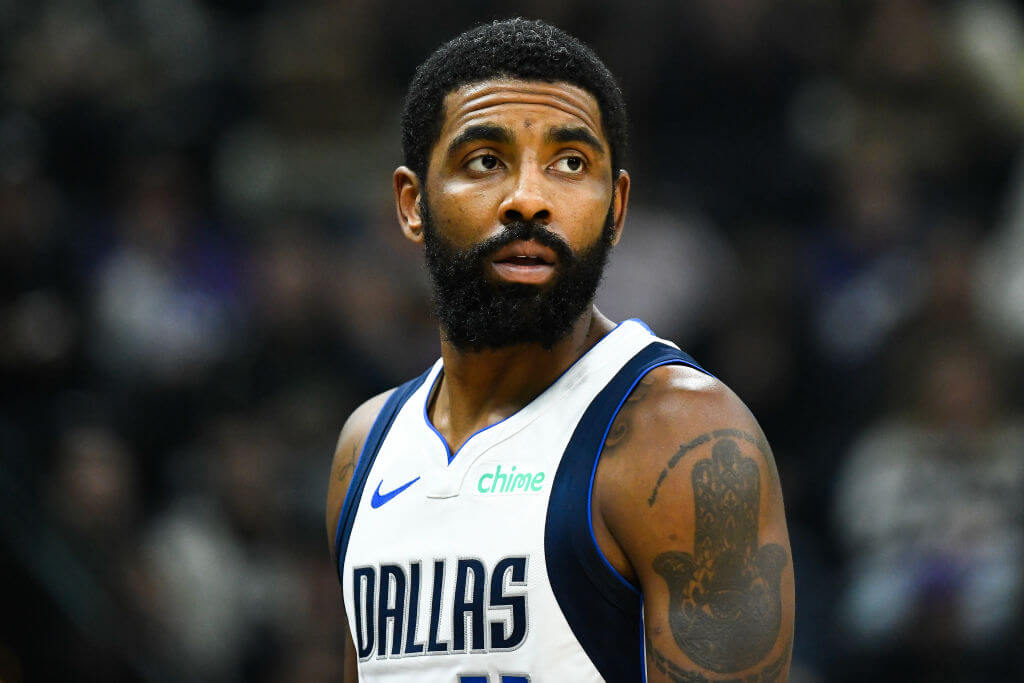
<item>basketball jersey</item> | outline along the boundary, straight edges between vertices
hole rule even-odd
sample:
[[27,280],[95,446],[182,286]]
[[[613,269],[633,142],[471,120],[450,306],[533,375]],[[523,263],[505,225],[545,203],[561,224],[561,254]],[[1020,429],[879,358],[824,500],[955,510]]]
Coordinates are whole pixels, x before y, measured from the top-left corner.
[[454,454],[427,418],[427,406],[443,368],[441,360],[418,378],[398,388],[387,401],[368,434],[341,511],[336,538],[339,573],[361,681],[434,681],[458,683],[523,683],[645,680],[642,599],[638,588],[618,573],[600,552],[593,533],[590,498],[598,458],[610,425],[633,387],[650,369],[673,362],[702,369],[674,345],[658,338],[639,320],[626,320],[606,335],[532,402],[504,420],[475,433]]

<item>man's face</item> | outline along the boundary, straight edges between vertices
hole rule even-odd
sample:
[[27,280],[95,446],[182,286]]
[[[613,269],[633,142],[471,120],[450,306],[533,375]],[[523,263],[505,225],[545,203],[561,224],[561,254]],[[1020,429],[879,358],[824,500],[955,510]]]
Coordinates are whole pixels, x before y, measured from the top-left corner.
[[434,284],[435,311],[448,341],[462,349],[494,348],[536,342],[549,347],[566,335],[593,299],[610,248],[617,239],[628,181],[613,184],[610,152],[600,124],[600,110],[592,94],[569,84],[511,80],[489,80],[461,88],[446,96],[441,134],[432,152],[419,206],[428,265]]

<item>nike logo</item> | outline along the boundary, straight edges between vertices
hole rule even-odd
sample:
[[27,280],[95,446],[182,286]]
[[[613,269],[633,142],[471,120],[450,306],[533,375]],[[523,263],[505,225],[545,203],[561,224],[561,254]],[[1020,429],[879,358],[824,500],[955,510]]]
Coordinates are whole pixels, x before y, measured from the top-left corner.
[[393,490],[384,494],[380,494],[380,488],[383,483],[383,479],[378,485],[372,496],[371,503],[371,507],[375,509],[385,504],[419,480],[419,475],[416,478]]

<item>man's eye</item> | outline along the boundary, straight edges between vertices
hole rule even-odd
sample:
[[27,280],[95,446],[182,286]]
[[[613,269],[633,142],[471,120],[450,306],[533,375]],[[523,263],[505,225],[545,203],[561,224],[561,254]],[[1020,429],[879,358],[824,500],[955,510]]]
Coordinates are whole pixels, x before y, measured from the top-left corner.
[[489,154],[485,154],[471,159],[467,165],[467,168],[472,171],[479,172],[491,171],[498,167],[500,162],[496,156]]
[[555,169],[563,173],[578,174],[585,170],[586,166],[585,160],[579,156],[568,156],[557,160],[554,165]]

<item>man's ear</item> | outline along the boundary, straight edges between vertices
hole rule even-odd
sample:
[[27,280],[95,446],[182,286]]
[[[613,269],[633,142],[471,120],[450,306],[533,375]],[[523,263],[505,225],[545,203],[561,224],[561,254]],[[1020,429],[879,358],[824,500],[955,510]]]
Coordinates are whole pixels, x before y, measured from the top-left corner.
[[413,242],[419,243],[423,242],[423,222],[420,207],[420,202],[425,200],[421,193],[421,189],[418,177],[412,170],[405,166],[400,166],[395,171],[393,177],[397,216],[404,235]]
[[619,172],[614,184],[613,210],[614,228],[614,236],[611,244],[617,244],[621,236],[627,211],[630,187],[630,176],[626,170],[622,168]]

